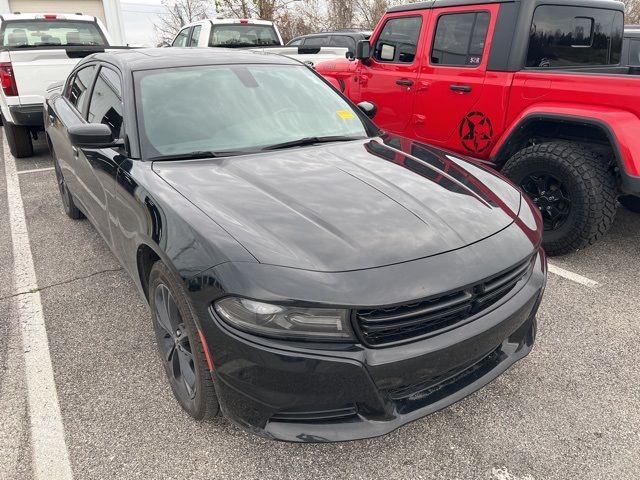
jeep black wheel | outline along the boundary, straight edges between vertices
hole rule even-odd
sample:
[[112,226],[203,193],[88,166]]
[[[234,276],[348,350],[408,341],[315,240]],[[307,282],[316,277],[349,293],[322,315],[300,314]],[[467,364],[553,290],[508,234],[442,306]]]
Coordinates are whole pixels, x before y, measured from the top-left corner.
[[601,157],[583,145],[567,142],[551,142],[528,147],[515,154],[504,166],[503,173],[523,189],[540,210],[544,223],[543,245],[548,254],[553,255],[565,254],[585,247],[594,243],[607,233],[613,222],[616,210],[616,200],[615,177]]
[[149,299],[158,349],[169,383],[176,399],[183,409],[196,419],[212,418],[218,414],[219,407],[211,375],[205,353],[205,347],[202,343],[184,288],[164,263],[158,261],[152,267],[149,279]]
[[640,197],[632,195],[623,195],[618,198],[618,201],[627,209],[631,211],[636,213],[640,213]]

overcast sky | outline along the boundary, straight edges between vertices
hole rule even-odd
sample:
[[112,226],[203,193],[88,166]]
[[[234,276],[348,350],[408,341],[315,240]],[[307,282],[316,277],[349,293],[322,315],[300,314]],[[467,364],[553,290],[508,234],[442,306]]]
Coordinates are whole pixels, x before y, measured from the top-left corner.
[[126,39],[128,43],[133,45],[138,44],[153,45],[155,42],[153,26],[160,16],[165,10],[161,5],[159,0],[140,0],[126,1],[121,1],[121,6]]

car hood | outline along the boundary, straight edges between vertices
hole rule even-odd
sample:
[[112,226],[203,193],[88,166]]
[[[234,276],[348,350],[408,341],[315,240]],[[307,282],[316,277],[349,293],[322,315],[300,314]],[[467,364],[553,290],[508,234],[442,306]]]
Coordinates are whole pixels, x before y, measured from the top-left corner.
[[342,143],[335,143],[232,157],[185,161],[153,162],[155,172],[238,241],[261,263],[318,271],[344,271],[371,268],[413,260],[461,248],[494,234],[512,223],[520,208],[520,194],[514,187],[496,175],[477,165],[424,145],[395,136]]

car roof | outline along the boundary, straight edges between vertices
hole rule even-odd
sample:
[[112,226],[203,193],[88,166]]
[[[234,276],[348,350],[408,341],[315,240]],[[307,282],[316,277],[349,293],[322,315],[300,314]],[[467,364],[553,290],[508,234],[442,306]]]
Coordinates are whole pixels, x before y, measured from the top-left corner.
[[87,62],[93,59],[104,61],[115,65],[124,71],[132,71],[169,68],[185,66],[220,65],[229,64],[260,64],[303,65],[299,61],[280,55],[269,53],[258,53],[236,49],[214,48],[194,48],[166,47],[160,48],[123,49],[98,53],[85,58]]
[[[428,1],[396,6],[387,10],[388,13],[407,11],[459,6],[464,6],[480,4],[505,3],[521,2],[523,0],[428,0]],[[609,8],[624,11],[624,5],[621,1],[615,0],[563,0],[561,5],[571,6],[575,5],[580,6],[600,8]],[[531,1],[537,4],[552,3],[545,0],[526,0],[527,2]]]
[[624,29],[624,33],[623,35],[625,38],[630,37],[636,38],[640,37],[640,25],[625,25]]

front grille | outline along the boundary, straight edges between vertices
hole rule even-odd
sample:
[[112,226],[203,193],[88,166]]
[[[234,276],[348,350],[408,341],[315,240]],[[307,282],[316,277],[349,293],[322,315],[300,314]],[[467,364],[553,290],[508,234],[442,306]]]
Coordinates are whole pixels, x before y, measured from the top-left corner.
[[356,323],[364,343],[371,346],[379,346],[404,342],[438,334],[445,330],[460,325],[473,316],[494,304],[507,295],[523,277],[529,273],[533,264],[533,258],[529,258],[510,269],[464,289],[407,304],[373,309],[361,309],[356,312]]

